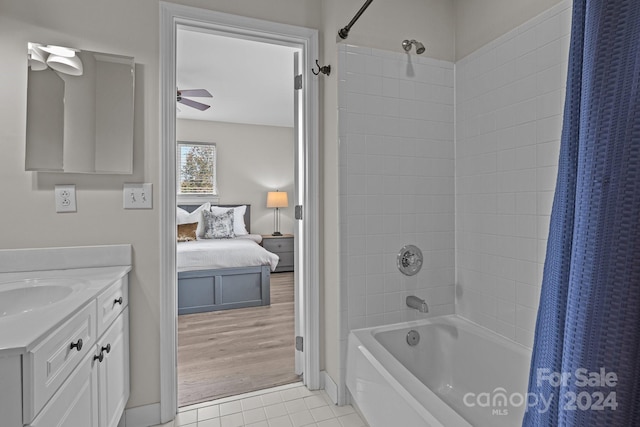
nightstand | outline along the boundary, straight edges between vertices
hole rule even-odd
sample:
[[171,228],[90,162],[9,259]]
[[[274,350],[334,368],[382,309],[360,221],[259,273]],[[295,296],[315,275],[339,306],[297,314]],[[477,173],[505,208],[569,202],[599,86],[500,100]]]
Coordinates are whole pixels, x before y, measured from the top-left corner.
[[262,235],[262,246],[267,250],[279,256],[280,260],[276,269],[274,272],[290,272],[294,271],[294,235],[290,234],[285,234],[281,236]]

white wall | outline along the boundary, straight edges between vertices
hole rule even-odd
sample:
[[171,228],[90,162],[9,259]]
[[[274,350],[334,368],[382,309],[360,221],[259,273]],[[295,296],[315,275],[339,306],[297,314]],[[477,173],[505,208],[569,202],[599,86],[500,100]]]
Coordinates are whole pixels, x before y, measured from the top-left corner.
[[[132,243],[134,267],[130,277],[131,335],[131,406],[159,402],[159,259],[158,246],[159,218],[157,210],[124,211],[122,207],[122,186],[124,182],[154,182],[156,206],[158,199],[158,87],[157,53],[158,41],[158,2],[113,1],[107,4],[97,1],[61,0],[54,3],[43,3],[29,0],[18,2],[1,0],[0,8],[0,50],[4,59],[0,63],[0,96],[12,101],[0,104],[0,189],[3,199],[0,215],[0,248],[17,248]],[[126,176],[100,176],[25,172],[25,135],[27,62],[25,49],[28,41],[38,41],[97,51],[134,56],[137,64],[134,151],[134,174]],[[78,213],[55,214],[53,184],[76,184]]]
[[557,171],[568,54],[570,23],[570,3],[566,1],[500,37],[456,64],[456,241],[457,263],[456,312],[496,332],[527,346],[532,347],[553,194]]
[[294,185],[294,137],[292,128],[204,121],[198,120],[177,120],[176,135],[178,141],[203,142],[215,142],[217,149],[217,180],[221,204],[251,204],[251,233],[256,234],[271,234],[274,230],[274,210],[266,207],[266,195],[268,191],[288,191],[290,207],[281,209],[281,219],[280,232],[285,233],[293,233],[294,225],[293,215]]
[[550,8],[563,0],[453,0],[455,11],[455,57],[456,61],[464,57],[504,34],[523,24],[530,19]]
[[[419,56],[351,46],[341,46],[339,53],[340,214],[341,226],[341,295],[342,321],[346,322],[341,339],[345,351],[348,331],[357,328],[387,324],[454,312],[454,76],[453,63]],[[418,245],[424,256],[423,268],[416,276],[407,277],[398,271],[396,257],[400,249],[407,244]],[[426,299],[429,305],[429,315],[422,314],[406,306],[405,299],[410,294]]]

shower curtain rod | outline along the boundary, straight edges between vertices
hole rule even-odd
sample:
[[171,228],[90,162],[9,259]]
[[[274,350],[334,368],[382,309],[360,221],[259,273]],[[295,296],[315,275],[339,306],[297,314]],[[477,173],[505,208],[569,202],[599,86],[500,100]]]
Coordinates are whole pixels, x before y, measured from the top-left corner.
[[347,39],[349,32],[351,28],[364,12],[372,2],[374,0],[367,0],[365,3],[349,23],[348,25],[343,28],[339,30],[338,34],[340,38],[345,39]]

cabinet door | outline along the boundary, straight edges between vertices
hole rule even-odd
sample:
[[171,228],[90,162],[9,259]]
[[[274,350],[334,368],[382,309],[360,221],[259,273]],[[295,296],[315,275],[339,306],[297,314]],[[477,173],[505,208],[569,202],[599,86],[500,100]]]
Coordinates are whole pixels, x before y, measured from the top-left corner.
[[103,350],[104,357],[98,368],[99,402],[99,427],[117,427],[129,397],[130,388],[129,383],[129,311],[127,306],[123,311],[100,339],[98,343],[98,353],[105,347],[110,346],[109,352]]
[[34,427],[96,427],[98,423],[98,393],[97,370],[94,365],[93,358],[94,354],[90,352],[42,410],[29,426]]

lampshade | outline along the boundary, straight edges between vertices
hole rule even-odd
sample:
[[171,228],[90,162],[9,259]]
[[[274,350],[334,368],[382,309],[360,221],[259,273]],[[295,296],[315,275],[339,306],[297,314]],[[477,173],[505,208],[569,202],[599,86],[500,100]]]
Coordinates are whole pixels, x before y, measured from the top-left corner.
[[46,70],[48,67],[46,63],[46,58],[47,54],[40,49],[40,45],[33,43],[28,43],[28,64],[30,68],[34,71],[39,71]]
[[267,203],[266,208],[283,208],[288,207],[288,197],[287,192],[281,192],[277,191],[275,192],[268,192],[267,197]]
[[79,52],[79,50],[66,47],[62,46],[50,45],[45,46],[39,46],[40,49],[52,55],[70,58],[76,56],[76,52]]
[[50,54],[47,60],[47,64],[53,69],[62,73],[74,76],[81,76],[83,73],[83,64],[78,56],[69,57]]

